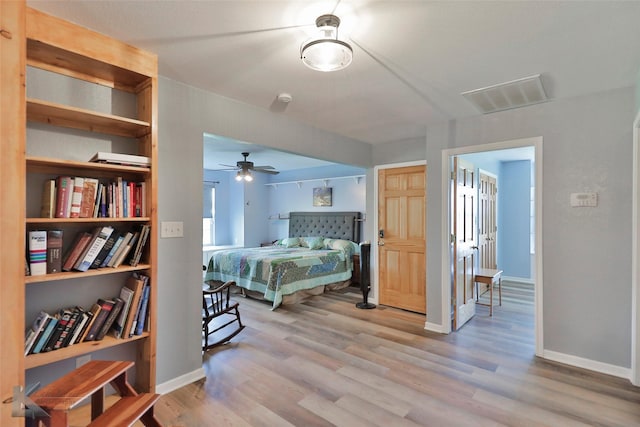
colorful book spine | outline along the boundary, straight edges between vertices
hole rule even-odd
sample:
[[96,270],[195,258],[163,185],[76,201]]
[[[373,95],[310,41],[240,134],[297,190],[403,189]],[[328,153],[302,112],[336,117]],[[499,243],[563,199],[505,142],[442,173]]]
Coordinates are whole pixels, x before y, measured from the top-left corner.
[[70,213],[69,217],[74,218],[80,217],[80,213],[82,202],[83,191],[84,185],[84,177],[75,177],[73,181],[74,182],[72,195],[71,196],[71,206]]
[[69,218],[68,203],[70,201],[73,183],[73,178],[69,176],[61,176],[57,178],[56,185],[56,218]]
[[150,285],[147,283],[144,288],[140,308],[135,326],[135,330],[133,335],[140,335],[143,333],[145,325],[148,315],[148,310],[150,294]]
[[47,231],[44,230],[40,231],[29,231],[29,257],[30,271],[32,276],[39,275],[45,275],[47,272]]
[[63,235],[63,230],[48,230],[47,233],[47,257],[46,255],[47,274],[58,273],[62,271],[62,257]]

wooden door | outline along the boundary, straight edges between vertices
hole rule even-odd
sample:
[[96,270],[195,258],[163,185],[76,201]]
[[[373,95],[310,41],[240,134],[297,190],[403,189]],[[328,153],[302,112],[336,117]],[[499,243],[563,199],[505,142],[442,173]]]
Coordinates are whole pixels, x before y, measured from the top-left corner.
[[478,267],[482,268],[497,269],[497,232],[496,211],[497,189],[497,182],[496,178],[480,171],[478,174],[479,181],[478,192],[478,248]]
[[378,176],[378,223],[379,303],[424,314],[426,313],[426,260],[425,256],[426,236],[425,232],[426,190],[426,165],[384,169],[380,170]]
[[454,161],[452,179],[452,207],[453,253],[454,259],[452,285],[452,294],[453,314],[452,327],[456,331],[475,315],[475,302],[473,294],[475,264],[477,247],[476,206],[477,189],[476,188],[474,167],[471,163],[455,157]]

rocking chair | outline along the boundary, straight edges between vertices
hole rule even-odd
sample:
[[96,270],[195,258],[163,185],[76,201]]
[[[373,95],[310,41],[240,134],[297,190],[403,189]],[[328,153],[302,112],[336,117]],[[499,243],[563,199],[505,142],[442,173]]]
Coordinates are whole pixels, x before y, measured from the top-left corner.
[[[228,281],[216,287],[212,287],[204,286],[202,300],[203,304],[202,323],[202,327],[204,338],[203,351],[206,351],[214,347],[225,343],[229,341],[245,328],[241,321],[239,310],[239,303],[230,301],[230,290],[231,286],[235,285],[235,281]],[[232,330],[231,325],[237,322],[237,327]],[[223,332],[215,337],[212,335],[223,330]],[[214,339],[214,342],[210,342],[209,339]]]

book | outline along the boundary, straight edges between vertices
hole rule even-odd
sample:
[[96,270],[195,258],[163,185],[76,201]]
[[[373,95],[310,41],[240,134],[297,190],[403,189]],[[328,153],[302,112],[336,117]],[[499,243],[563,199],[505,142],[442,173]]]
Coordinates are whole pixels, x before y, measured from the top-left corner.
[[71,208],[69,214],[69,218],[78,218],[80,215],[80,210],[82,201],[84,182],[84,177],[75,177],[73,180],[73,190],[71,194]]
[[150,293],[150,285],[147,283],[144,288],[142,300],[137,319],[135,326],[135,330],[133,331],[132,335],[141,335],[145,329],[145,326],[148,319],[148,313]]
[[116,302],[112,300],[107,300],[100,298],[96,303],[100,308],[90,329],[86,335],[84,341],[91,341],[95,340],[97,335],[100,331],[103,325],[110,313],[112,309]]
[[107,205],[108,207],[107,201],[108,197],[107,192],[108,194],[108,187],[104,185],[101,184],[101,192],[100,209],[99,216],[102,217],[106,217],[108,216]]
[[112,258],[118,250],[120,246],[124,240],[126,235],[126,233],[122,234],[119,234],[114,243],[112,248],[109,252],[100,266],[101,267],[107,267],[110,262]]
[[95,203],[96,198],[98,190],[98,186],[99,182],[97,178],[84,178],[80,208],[79,213],[79,218],[87,218],[94,217]]
[[77,320],[80,314],[76,307],[72,309],[71,308],[64,311],[70,312],[70,316],[62,332],[53,347],[53,351],[67,346],[69,341],[71,338],[74,328],[75,330]]
[[95,259],[98,255],[106,243],[113,231],[113,227],[109,226],[99,227],[99,230],[92,241],[90,245],[88,245],[88,249],[85,253],[84,258],[79,262],[78,266],[74,268],[79,271],[87,271],[92,265]]
[[43,185],[43,189],[41,201],[41,208],[40,217],[45,218],[52,218],[56,217],[56,182],[53,178],[45,181]]
[[47,244],[46,267],[46,274],[58,273],[62,271],[62,252],[63,234],[63,230],[47,230]]
[[134,251],[128,263],[132,266],[136,266],[138,265],[145,245],[150,231],[150,226],[145,224],[141,226],[140,235]]
[[42,350],[42,351],[46,352],[54,350],[54,347],[60,338],[66,327],[71,317],[71,311],[66,309],[61,309],[55,316],[58,320],[56,327]]
[[69,218],[69,213],[68,206],[71,196],[72,189],[73,183],[73,178],[69,176],[59,176],[56,181],[56,218]]
[[99,268],[106,258],[110,252],[120,235],[118,231],[114,229],[114,230],[109,237],[105,243],[105,244],[99,253],[94,260],[90,268]]
[[131,331],[134,326],[134,323],[137,318],[137,313],[139,309],[143,295],[144,281],[133,275],[126,280],[125,287],[129,289],[133,292],[133,296],[129,313],[127,313],[127,317],[123,327],[122,338],[128,338],[131,336]]
[[111,258],[108,262],[107,266],[112,267],[114,267],[115,262],[116,262],[121,254],[125,249],[125,248],[133,236],[134,234],[131,232],[126,232],[125,236],[124,234],[123,240],[119,243],[118,247]]
[[82,232],[77,235],[76,239],[72,245],[63,259],[62,266],[62,271],[71,271],[73,268],[77,260],[85,248],[89,243],[92,236],[89,232]]
[[71,346],[78,342],[78,338],[81,334],[84,329],[84,327],[90,318],[88,313],[81,307],[75,307],[79,312],[78,318],[76,322],[76,325],[70,338],[66,344],[66,346]]
[[98,152],[88,161],[92,162],[107,163],[125,165],[144,167],[150,167],[150,158],[145,156],[134,155],[117,153],[103,152]]
[[90,309],[86,311],[89,318],[87,322],[83,328],[77,342],[85,341],[87,336],[91,329],[101,309],[101,305],[94,303]]
[[48,341],[51,335],[57,327],[58,319],[51,315],[47,313],[47,322],[42,332],[37,339],[30,353],[31,354],[36,354],[41,352]]
[[113,335],[116,338],[121,338],[124,327],[127,320],[134,294],[133,290],[125,286],[124,285],[121,289],[119,297],[125,302],[119,314],[112,327]]
[[43,330],[49,317],[47,313],[42,310],[33,322],[31,326],[27,331],[25,338],[25,345],[24,352],[25,356],[30,352],[36,341],[38,337]]
[[117,297],[113,300],[114,304],[110,312],[95,338],[95,341],[99,341],[102,340],[109,330],[110,330],[119,314],[122,309],[124,302],[121,298]]
[[32,276],[39,275],[43,275],[47,273],[47,231],[41,230],[28,231],[29,241],[28,240],[29,255],[29,262],[30,272]]
[[113,267],[119,267],[124,261],[132,249],[135,245],[140,236],[140,232],[136,230],[131,238],[125,245],[124,249],[117,256],[117,260],[113,263]]
[[93,214],[92,214],[94,218],[101,216],[100,213],[101,209],[100,208],[102,199],[102,195],[104,191],[104,186],[102,183],[98,183],[98,187],[96,191],[95,201],[93,209]]

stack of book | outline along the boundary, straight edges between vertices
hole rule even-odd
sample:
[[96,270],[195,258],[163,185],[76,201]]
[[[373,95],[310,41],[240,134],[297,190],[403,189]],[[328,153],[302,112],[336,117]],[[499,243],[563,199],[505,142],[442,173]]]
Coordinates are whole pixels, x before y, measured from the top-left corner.
[[118,267],[124,263],[135,267],[140,263],[150,232],[150,225],[142,224],[135,229],[119,231],[111,226],[100,226],[88,231],[78,233],[63,257],[62,251],[63,235],[63,230],[34,230],[28,232],[28,269],[31,275],[39,275],[57,273],[64,271],[79,271],[84,272],[90,269],[109,267]]
[[25,334],[25,355],[51,351],[88,341],[100,341],[109,333],[116,338],[129,338],[143,333],[148,327],[149,276],[136,273],[130,277],[122,288],[119,296],[112,298],[99,298],[88,311],[79,306],[61,309],[53,314],[41,311]]
[[96,178],[64,176],[59,176],[55,179],[45,180],[42,194],[40,216],[44,218],[91,218],[103,217],[118,218],[141,217],[145,216],[147,211],[146,204],[146,183],[129,181],[119,177],[110,182],[103,183]]

